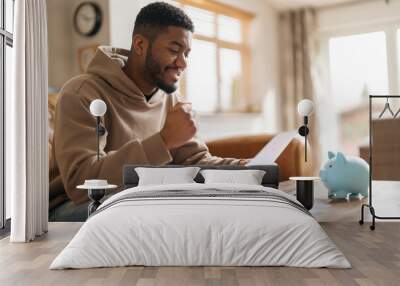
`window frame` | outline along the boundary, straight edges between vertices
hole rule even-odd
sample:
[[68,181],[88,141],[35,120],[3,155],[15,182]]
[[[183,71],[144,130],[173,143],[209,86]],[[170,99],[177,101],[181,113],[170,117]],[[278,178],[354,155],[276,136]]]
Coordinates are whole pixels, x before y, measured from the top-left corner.
[[[0,0],[1,10],[2,17],[0,23],[0,59],[2,64],[0,68],[0,118],[2,119],[0,125],[0,237],[9,232],[10,226],[10,219],[6,219],[6,200],[5,177],[5,130],[6,126],[5,122],[5,118],[6,84],[7,84],[5,80],[6,74],[6,61],[7,57],[6,53],[7,47],[13,48],[13,34],[6,30],[6,23],[7,19],[6,10],[6,0]],[[14,14],[15,0],[11,0],[13,6],[12,10]]]
[[[215,37],[210,37],[193,33],[193,39],[214,43],[217,50],[216,55],[217,85],[217,105],[216,109],[212,114],[241,112],[246,113],[251,112],[251,103],[252,99],[251,86],[251,57],[249,43],[249,36],[251,20],[254,18],[254,14],[228,5],[209,0],[204,1],[188,0],[176,0],[179,7],[184,9],[185,6],[190,6],[206,10],[215,13],[215,23],[214,27],[215,31]],[[224,48],[239,51],[241,55],[241,69],[242,73],[241,77],[243,81],[246,106],[241,109],[236,108],[228,111],[222,109],[222,90],[221,79],[220,56],[220,50]],[[237,19],[241,22],[242,30],[242,43],[235,43],[218,39],[218,28],[217,19],[218,15],[223,15]],[[185,98],[187,97],[186,90],[186,72],[180,82],[180,87],[181,95]]]

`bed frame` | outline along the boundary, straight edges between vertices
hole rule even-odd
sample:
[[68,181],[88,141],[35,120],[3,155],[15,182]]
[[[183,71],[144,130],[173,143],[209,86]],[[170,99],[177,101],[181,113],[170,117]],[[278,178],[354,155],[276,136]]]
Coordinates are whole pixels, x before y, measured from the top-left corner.
[[[246,170],[251,169],[264,170],[266,173],[262,180],[262,185],[266,187],[270,187],[278,189],[279,179],[279,169],[278,165],[274,164],[275,165],[266,165],[246,166],[224,165],[194,165],[192,166],[200,167],[202,170],[207,169],[232,170]],[[161,168],[175,168],[188,167],[188,165],[174,165],[154,166],[132,165],[125,165],[123,169],[123,188],[125,189],[137,186],[139,179],[138,175],[135,170],[136,167]],[[195,178],[196,183],[204,183],[204,179],[199,172]]]

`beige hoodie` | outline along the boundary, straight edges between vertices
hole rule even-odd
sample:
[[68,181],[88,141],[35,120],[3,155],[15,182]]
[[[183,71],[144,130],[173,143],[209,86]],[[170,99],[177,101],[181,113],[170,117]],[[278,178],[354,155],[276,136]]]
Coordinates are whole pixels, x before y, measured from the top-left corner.
[[[144,95],[131,79],[121,70],[127,59],[129,51],[108,47],[100,47],[89,65],[86,73],[76,77],[67,82],[62,89],[60,98],[56,107],[54,138],[54,152],[57,170],[52,172],[56,174],[53,180],[59,180],[57,174],[61,175],[61,179],[68,197],[76,203],[80,203],[87,200],[87,194],[83,191],[77,191],[76,186],[83,183],[85,179],[107,179],[109,183],[122,185],[122,165],[129,164],[155,165],[176,164],[188,165],[193,164],[232,164],[236,165],[245,164],[247,160],[234,159],[211,156],[205,144],[195,137],[182,146],[171,151],[167,149],[159,132],[163,127],[167,112],[178,102],[179,98],[178,94],[167,94],[161,90],[157,91],[147,103]],[[100,160],[97,161],[96,121],[89,111],[89,106],[92,100],[101,98],[107,104],[107,112],[101,120],[106,129],[106,134],[100,138]],[[50,193],[58,191],[52,189]]]

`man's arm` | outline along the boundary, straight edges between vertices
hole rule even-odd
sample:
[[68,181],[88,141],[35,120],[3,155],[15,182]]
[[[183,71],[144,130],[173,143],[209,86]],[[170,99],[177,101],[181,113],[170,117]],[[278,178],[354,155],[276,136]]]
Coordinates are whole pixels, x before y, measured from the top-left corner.
[[193,137],[189,142],[178,148],[171,150],[172,155],[174,164],[191,165],[245,165],[251,160],[249,159],[223,158],[211,155],[206,144],[196,137]]
[[[169,132],[169,135],[173,135],[177,138],[182,137],[178,135],[183,131],[183,122],[186,121],[191,127],[192,131],[186,140],[171,140],[179,143],[172,146],[168,143],[170,140],[164,136],[163,137],[172,155],[174,164],[183,165],[192,165],[196,164],[201,165],[246,165],[250,160],[246,159],[224,158],[210,155],[208,148],[205,143],[195,136],[197,130],[197,126],[191,106],[191,104],[183,103],[178,94],[174,94],[173,98],[176,103],[174,109],[180,108],[180,111],[184,110],[185,118],[173,118],[177,116],[172,115],[173,111],[168,114],[164,129],[166,130],[171,129],[170,131],[174,130],[174,132]],[[183,132],[183,134],[188,134],[188,132]],[[181,126],[177,127],[178,122]],[[180,112],[181,116],[182,112]]]
[[168,163],[173,160],[159,132],[143,140],[132,140],[123,145],[120,149],[111,151],[105,152],[105,148],[107,141],[107,133],[100,138],[100,152],[101,156],[99,161],[97,161],[97,150],[96,135],[95,131],[96,121],[89,111],[89,107],[91,100],[96,99],[96,90],[86,85],[85,95],[90,94],[90,98],[84,97],[79,94],[80,89],[77,91],[66,88],[64,89],[57,105],[55,120],[54,146],[56,159],[65,190],[70,199],[79,204],[87,199],[86,193],[75,191],[76,186],[83,183],[85,179],[106,179],[111,183],[120,185],[122,182],[122,166],[125,164],[141,164],[162,165]]
[[[222,158],[220,157],[210,155],[208,148],[204,142],[200,139],[195,136],[195,134],[197,131],[197,125],[190,105],[185,111],[193,115],[189,117],[193,124],[194,124],[195,128],[193,135],[185,142],[173,148],[170,148],[171,156],[172,154],[174,164],[183,165],[191,165],[195,164],[204,165],[245,165],[251,160],[249,159]],[[171,95],[175,104],[182,103],[183,99],[181,98],[179,94],[175,93]],[[173,121],[171,125],[176,125],[178,121]],[[175,126],[175,130],[181,130]]]

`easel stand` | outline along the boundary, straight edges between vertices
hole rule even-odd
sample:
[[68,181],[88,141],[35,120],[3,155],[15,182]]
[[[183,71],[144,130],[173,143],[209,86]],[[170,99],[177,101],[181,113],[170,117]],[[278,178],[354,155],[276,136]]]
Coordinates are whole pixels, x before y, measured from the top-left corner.
[[[372,146],[373,145],[372,138],[372,100],[375,98],[387,98],[385,99],[394,98],[400,98],[400,95],[370,95],[369,98],[369,169],[370,167],[369,174],[369,203],[361,205],[361,219],[358,221],[361,226],[364,222],[364,207],[368,208],[371,214],[372,218],[372,225],[370,225],[370,230],[375,230],[375,219],[388,220],[393,220],[400,219],[400,217],[390,217],[380,216],[376,215],[375,210],[373,206],[372,195],[372,175],[373,169]],[[386,109],[386,104],[384,110],[379,117],[381,117]],[[399,112],[397,112],[394,116],[395,119]]]

